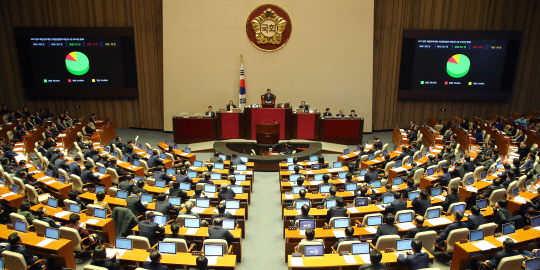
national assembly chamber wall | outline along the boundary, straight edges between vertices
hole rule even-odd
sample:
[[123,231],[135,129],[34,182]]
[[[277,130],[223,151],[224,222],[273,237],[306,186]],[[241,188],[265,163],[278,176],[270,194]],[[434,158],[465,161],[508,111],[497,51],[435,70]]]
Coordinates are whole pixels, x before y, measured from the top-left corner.
[[[420,121],[433,117],[449,119],[455,115],[489,117],[496,113],[507,115],[514,111],[525,112],[539,108],[534,105],[540,103],[540,79],[540,55],[536,49],[540,43],[540,2],[532,0],[374,0],[374,10],[373,35],[366,35],[362,38],[373,39],[372,120],[373,130],[391,129],[395,124],[402,126],[411,118]],[[31,111],[41,108],[51,108],[55,113],[67,108],[74,116],[89,115],[92,111],[110,119],[120,128],[132,127],[158,129],[164,129],[164,123],[171,123],[171,115],[164,118],[163,97],[163,0],[83,0],[73,1],[51,0],[2,0],[0,6],[0,103],[8,103],[12,109],[27,105]],[[19,26],[50,27],[134,27],[139,87],[139,97],[135,99],[119,100],[86,99],[82,100],[32,100],[24,96],[14,39],[13,28]],[[428,101],[420,100],[398,100],[397,95],[402,33],[402,29],[460,29],[483,30],[522,30],[522,43],[517,68],[514,91],[511,100],[503,102]],[[231,64],[238,72],[226,82],[236,87],[231,90],[231,99],[237,99],[239,63]],[[248,92],[258,95],[265,89],[252,89],[246,75]],[[200,109],[189,113],[202,112],[206,109],[205,97],[200,98]],[[351,100],[347,108],[361,108],[360,100]],[[295,28],[290,42],[294,42],[300,30]],[[292,17],[293,23],[309,18]],[[308,3],[305,1],[285,1],[285,3]],[[248,13],[237,18],[245,21]],[[228,98],[215,106],[224,106]],[[320,1],[313,4],[311,8],[324,3]],[[324,104],[313,104],[323,110]],[[178,105],[180,111],[182,102],[180,97]],[[245,70],[247,74],[252,75],[251,70]],[[81,109],[75,109],[75,105],[81,105]],[[239,56],[235,50],[231,55]],[[332,92],[327,96],[332,99]]]

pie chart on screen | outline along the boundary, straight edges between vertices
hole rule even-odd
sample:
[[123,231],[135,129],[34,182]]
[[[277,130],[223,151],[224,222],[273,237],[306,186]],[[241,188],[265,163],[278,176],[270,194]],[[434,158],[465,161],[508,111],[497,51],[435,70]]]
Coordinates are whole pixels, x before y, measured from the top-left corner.
[[89,69],[89,60],[88,58],[84,53],[76,51],[73,51],[68,54],[65,59],[66,65],[67,70],[74,75],[83,75],[87,73]]
[[454,55],[448,59],[447,64],[447,69],[446,67],[447,72],[451,77],[456,78],[460,78],[464,76],[469,72],[470,66],[470,61],[468,57],[466,55],[462,54],[456,54]]

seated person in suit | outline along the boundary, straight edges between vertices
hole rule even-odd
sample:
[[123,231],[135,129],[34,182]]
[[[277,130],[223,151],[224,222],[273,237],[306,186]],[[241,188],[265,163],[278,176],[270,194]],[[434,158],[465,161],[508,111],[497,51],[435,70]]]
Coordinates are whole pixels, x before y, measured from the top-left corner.
[[354,228],[350,226],[349,225],[346,229],[345,227],[345,233],[346,237],[344,238],[338,238],[336,243],[333,246],[336,251],[340,243],[351,241],[359,241],[359,239],[360,238],[352,236],[354,235]]
[[272,104],[274,101],[274,95],[271,93],[271,89],[267,89],[267,93],[264,96],[264,103],[267,104]]
[[[318,242],[324,245],[324,243],[323,239],[315,239],[315,230],[311,228],[308,228],[305,232],[305,234],[306,238],[302,239],[300,242],[300,243],[305,242]],[[297,247],[298,249],[298,246]]]
[[90,265],[106,268],[108,270],[119,270],[119,260],[120,256],[118,252],[115,252],[114,256],[107,257],[106,250],[107,249],[103,246],[97,246],[92,255],[92,260],[90,261]]
[[233,235],[229,232],[229,230],[222,228],[222,224],[223,220],[221,218],[217,218],[213,220],[214,226],[208,227],[208,231],[209,239],[220,239],[225,240],[230,244],[233,239],[234,239]]
[[218,199],[219,197],[220,201],[227,200],[233,200],[236,194],[235,194],[233,190],[229,188],[228,184],[224,182],[222,182],[221,185],[221,189],[218,193]]
[[414,222],[414,226],[415,224],[416,228],[412,228],[407,234],[404,238],[409,239],[411,239],[415,237],[417,233],[431,230],[429,226],[424,226],[424,217],[422,216],[416,216]]
[[481,213],[481,209],[476,205],[472,205],[470,211],[471,209],[471,213],[468,217],[467,223],[467,227],[471,230],[477,230],[479,226],[486,223],[483,214]]
[[90,232],[86,229],[86,223],[82,223],[82,227],[80,222],[80,217],[77,213],[73,213],[69,216],[69,220],[65,227],[68,227],[77,230],[81,238],[82,239],[88,237],[88,239],[84,241],[84,244],[88,244],[91,242],[95,242],[97,238],[97,234],[92,234],[91,236]]
[[82,136],[78,136],[77,139],[77,144],[81,150],[82,151],[87,150],[88,148],[88,146],[83,142],[83,138]]
[[[476,166],[475,165],[473,161],[472,163],[470,156],[468,155],[467,154],[464,158],[465,161],[463,165],[466,172],[474,172]],[[485,168],[486,171],[489,168]]]
[[[22,255],[27,266],[33,266],[28,269],[33,270],[41,270],[45,266],[42,262],[38,262],[39,258],[37,256],[33,256],[22,244],[22,235],[16,232],[9,235],[8,240],[9,245],[5,246],[5,250],[12,252],[18,253]],[[54,264],[54,260],[46,258],[42,260],[44,260],[46,265],[52,269]],[[32,264],[37,263],[34,265]]]
[[482,264],[483,262],[476,260],[471,261],[471,265],[472,269],[488,270],[493,269],[497,269],[502,259],[513,256],[519,255],[519,251],[515,250],[514,251],[515,246],[515,242],[512,238],[508,238],[503,241],[503,251],[499,251],[493,258],[485,261],[485,263],[489,266],[483,265]]
[[532,169],[533,169],[536,156],[534,153],[535,152],[530,152],[527,157],[527,159],[520,168],[520,172],[523,174],[525,174],[531,170]]
[[208,260],[205,256],[201,255],[197,257],[196,262],[197,270],[207,270]]
[[120,182],[119,188],[122,190],[123,190],[134,193],[133,191],[135,180],[132,175],[128,175],[124,181]]
[[414,177],[415,172],[420,169],[422,168],[416,165],[418,164],[415,162],[413,162],[410,164],[412,168],[410,170],[407,174],[407,177]]
[[451,210],[449,208],[451,204],[459,202],[460,198],[459,194],[458,193],[458,186],[456,185],[451,185],[453,186],[449,187],[450,193],[449,195],[446,190],[443,190],[443,191],[442,195],[445,196],[445,200],[442,204],[443,210],[447,212]]
[[207,198],[204,193],[202,188],[200,187],[196,187],[195,190],[194,195],[191,197],[189,198],[192,199],[203,198]]
[[193,216],[197,218],[199,218],[199,214],[195,212],[192,212],[192,208],[194,207],[194,203],[191,201],[189,200],[185,202],[184,207],[185,211],[180,212],[177,214],[182,215],[188,215]]
[[380,270],[387,269],[385,263],[381,263],[382,257],[382,253],[376,249],[372,249],[370,252],[370,263],[364,264],[359,267],[359,270]]
[[393,192],[394,194],[394,201],[389,204],[385,209],[386,214],[387,213],[391,213],[395,215],[396,215],[397,212],[402,210],[406,210],[407,206],[407,202],[406,200],[402,200],[402,196],[400,192]]
[[412,202],[412,206],[415,213],[419,215],[424,216],[427,209],[427,208],[431,207],[431,201],[426,190],[422,189],[419,196],[415,198]]
[[169,212],[172,211],[177,211],[181,209],[180,207],[172,205],[170,202],[166,201],[165,200],[167,196],[166,194],[162,192],[163,193],[158,194],[156,203],[155,204],[155,211],[161,213],[169,218]]
[[[390,213],[389,212],[386,216],[385,224],[379,225],[377,229],[376,233],[372,241],[376,246],[379,237],[387,235],[398,235],[399,231],[398,227],[394,224],[395,220],[395,218],[394,214]],[[367,241],[370,242],[370,240]]]
[[37,210],[36,214],[37,214],[36,218],[41,221],[46,222],[50,227],[55,228],[60,228],[61,226],[60,222],[56,222],[53,220],[49,218],[50,214],[47,209],[48,208],[41,207]]
[[430,259],[427,252],[422,252],[422,241],[418,240],[413,240],[411,244],[412,251],[405,251],[400,254],[397,259],[398,264],[405,265],[409,265],[409,270],[413,270],[425,268],[428,268]]
[[347,210],[345,206],[346,205],[343,199],[344,198],[338,197],[336,200],[336,206],[332,206],[331,208],[327,210],[328,220],[329,220],[334,217],[346,217],[347,215]]
[[145,185],[145,180],[143,179],[141,179],[137,181],[137,182],[133,187],[133,188],[132,192],[137,194],[142,193],[148,193],[148,191],[142,187],[146,186]]
[[155,172],[154,170],[154,178],[156,181],[159,180],[165,180],[168,184],[168,182],[173,180],[173,179],[172,175],[170,175],[166,174],[164,169],[163,165],[158,165],[156,168]]
[[156,250],[150,252],[149,259],[150,257],[150,261],[145,261],[142,265],[143,268],[149,270],[165,270],[169,269],[168,266],[164,265],[163,265],[160,263],[162,256],[160,252]]
[[336,200],[341,197],[336,195],[337,191],[337,188],[334,186],[333,186],[329,189],[329,193],[323,198],[321,203],[324,205],[325,205],[327,200]]
[[436,244],[439,246],[444,247],[445,245],[445,241],[449,235],[451,231],[456,229],[467,228],[467,224],[468,223],[460,221],[463,219],[464,215],[463,211],[457,210],[459,211],[454,212],[454,217],[455,221],[447,226],[438,236],[436,240]]
[[293,225],[295,224],[297,220],[304,219],[317,219],[313,216],[309,215],[310,207],[310,206],[306,204],[302,206],[301,210],[301,214],[294,217],[293,222],[292,220]]
[[180,177],[179,175],[175,176],[177,177],[176,181],[181,182],[187,182],[191,183],[194,181],[186,175],[187,171],[186,168],[182,167],[181,169],[180,167]]
[[302,101],[300,107],[299,105],[299,109],[303,109],[305,113],[306,112],[309,112],[309,106],[307,106],[305,101]]
[[447,187],[449,183],[452,178],[451,174],[447,171],[449,171],[449,167],[447,166],[443,166],[445,167],[442,167],[443,174],[440,176],[439,181],[439,185],[445,187]]
[[91,127],[90,122],[88,122],[86,126],[84,128],[87,135],[90,136],[97,131]]
[[157,233],[163,233],[165,232],[165,228],[164,226],[160,224],[154,223],[154,219],[155,215],[154,212],[150,212],[146,214],[146,218],[145,220],[140,222],[139,225],[139,235],[143,237],[146,237],[149,241],[151,246],[154,246],[157,242],[157,236],[156,238]]
[[236,153],[233,153],[231,156],[230,165],[232,166],[240,164],[244,164],[244,162],[238,157]]
[[416,125],[413,130],[412,128],[406,138],[409,139],[410,142],[417,141],[418,137],[418,129]]
[[196,183],[198,184],[202,183],[207,184],[213,184],[213,182],[209,179],[211,178],[211,174],[212,173],[206,172],[202,174],[203,178],[203,179],[200,180]]
[[105,198],[105,192],[101,191],[99,191],[96,195],[96,199],[93,204],[101,207],[107,210],[107,214],[112,214],[112,210],[110,208],[108,203],[102,200],[106,199]]
[[[374,185],[369,185],[365,183],[363,183],[362,186],[355,191],[355,197],[363,197],[370,198],[372,203],[375,203],[376,197],[376,192],[373,186]],[[368,194],[368,192],[369,191],[372,193]]]
[[332,113],[331,113],[329,108],[326,108],[325,113],[322,115],[325,117],[331,117],[332,115]]
[[129,195],[126,200],[127,208],[132,211],[132,213],[136,216],[138,216],[146,212],[147,208],[147,202],[142,202],[139,197],[136,193],[130,193],[128,192]]
[[210,163],[223,163],[223,159],[219,156],[219,152],[215,151],[217,152],[214,152],[214,154],[210,159]]
[[179,188],[180,184],[178,181],[174,181],[172,184],[172,188],[169,189],[169,196],[178,197],[182,198],[183,201],[187,199],[187,193]]
[[35,218],[31,211],[30,212],[31,205],[30,201],[26,200],[25,200],[18,206],[20,207],[17,212],[19,214],[25,217],[28,223],[28,224],[32,224],[32,222]]
[[379,198],[378,201],[382,201],[384,199],[381,197],[385,196],[389,196],[388,195],[394,196],[394,192],[392,190],[392,184],[388,182],[384,185],[385,191]]
[[74,201],[78,204],[81,205],[81,209],[83,210],[86,209],[86,205],[79,196],[80,194],[80,193],[73,189],[68,192],[69,201],[70,200]]
[[295,198],[293,201],[293,205],[296,201],[301,200],[306,200],[306,198],[307,190],[305,189],[301,189],[299,192],[299,198]]
[[23,127],[19,125],[19,126],[16,127],[16,130],[13,135],[13,140],[21,141],[23,136],[24,136],[28,133],[25,131],[24,131]]
[[[325,185],[329,185],[334,186],[334,184],[333,183],[329,183],[330,175],[328,174],[324,174],[322,178],[323,178],[323,182],[319,184],[318,183],[318,188],[319,190],[321,186]],[[351,176],[352,178],[352,173]]]
[[519,129],[519,132],[515,139],[512,141],[515,143],[520,143],[524,142],[525,138],[524,130],[523,129]]
[[212,111],[212,106],[208,106],[208,111],[206,112],[205,113],[206,116],[210,116],[211,118],[215,118],[215,112]]
[[[235,219],[233,215],[230,212],[226,211],[226,203],[225,201],[221,201],[217,207],[218,213],[218,214],[213,215],[212,218],[213,220],[217,218],[225,219],[229,219],[233,220]],[[235,224],[237,223],[235,220]]]
[[434,166],[438,165],[438,161],[436,160],[436,156],[430,154],[429,156],[428,154],[428,162],[427,162],[422,166],[426,171],[429,166]]
[[153,149],[152,151],[152,155],[148,158],[148,163],[147,161],[148,168],[154,168],[158,166],[159,165],[163,165],[163,161],[158,155],[158,151],[157,149]]
[[358,116],[355,112],[355,110],[351,110],[351,112],[349,116],[349,117],[354,118],[354,117],[358,117]]
[[227,111],[231,111],[234,109],[232,108],[237,108],[236,105],[235,106],[233,102],[231,99],[226,107]]
[[338,114],[335,116],[341,117],[345,117],[343,110],[340,110],[339,114]]
[[367,170],[366,174],[364,175],[364,179],[365,183],[369,184],[372,180],[373,181],[379,180],[378,170],[372,165],[370,165]]
[[401,146],[401,153],[396,157],[396,161],[403,160],[403,158],[407,156],[408,155],[407,146]]

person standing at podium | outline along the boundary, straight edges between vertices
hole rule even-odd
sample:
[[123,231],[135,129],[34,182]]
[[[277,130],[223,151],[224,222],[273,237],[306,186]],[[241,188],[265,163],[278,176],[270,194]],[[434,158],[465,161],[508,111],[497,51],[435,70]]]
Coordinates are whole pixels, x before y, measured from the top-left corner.
[[230,100],[228,105],[227,106],[227,111],[232,111],[233,108],[237,108],[236,105],[235,106],[232,100]]
[[212,111],[212,106],[208,106],[208,111],[204,114],[207,116],[211,116],[211,118],[215,118],[215,112]]
[[264,95],[264,100],[265,104],[272,104],[274,101],[274,96],[271,92],[271,89],[267,89],[267,94]]
[[304,112],[309,112],[309,106],[306,105],[305,101],[302,101],[300,106],[299,107],[299,108],[304,110]]

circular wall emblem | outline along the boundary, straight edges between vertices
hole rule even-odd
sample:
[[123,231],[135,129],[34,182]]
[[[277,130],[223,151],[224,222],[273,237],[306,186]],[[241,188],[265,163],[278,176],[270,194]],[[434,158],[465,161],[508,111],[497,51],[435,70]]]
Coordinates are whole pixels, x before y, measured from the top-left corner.
[[248,38],[253,45],[257,48],[264,51],[276,51],[282,48],[286,44],[290,37],[292,30],[292,23],[290,18],[286,11],[277,5],[269,4],[264,4],[254,9],[247,18],[246,27],[246,31]]

